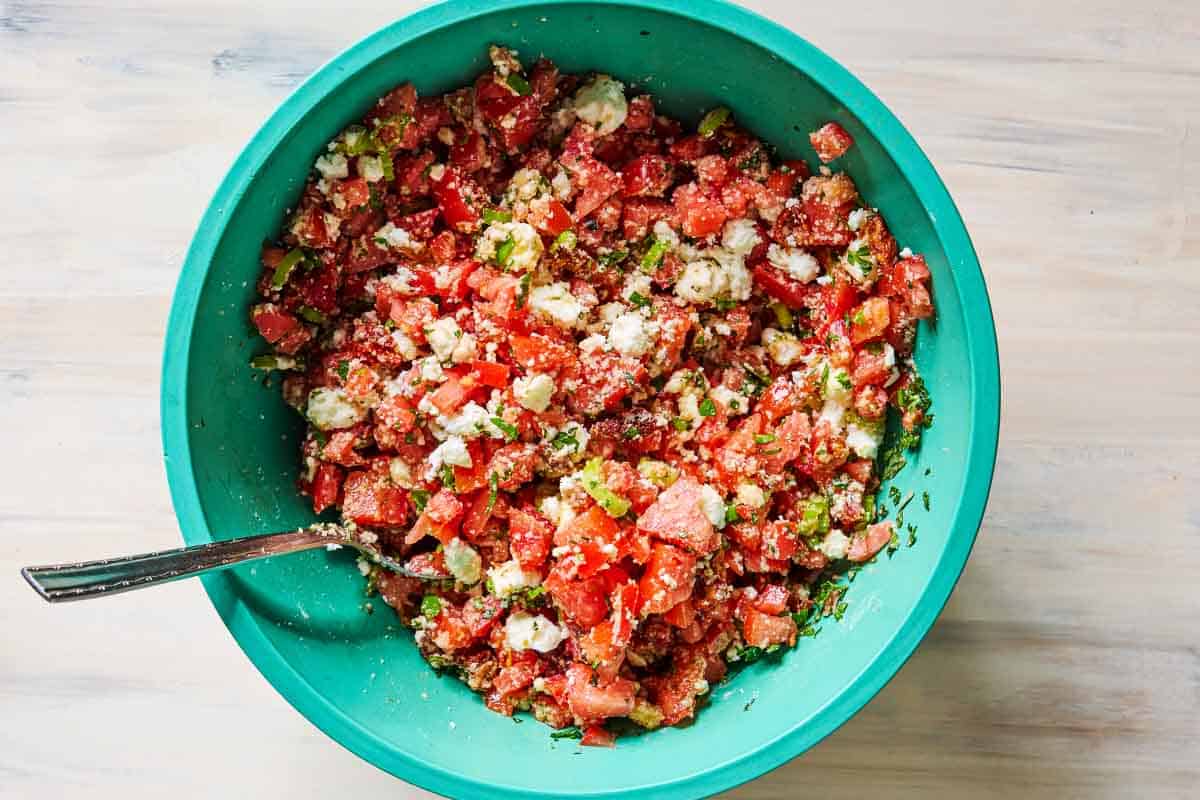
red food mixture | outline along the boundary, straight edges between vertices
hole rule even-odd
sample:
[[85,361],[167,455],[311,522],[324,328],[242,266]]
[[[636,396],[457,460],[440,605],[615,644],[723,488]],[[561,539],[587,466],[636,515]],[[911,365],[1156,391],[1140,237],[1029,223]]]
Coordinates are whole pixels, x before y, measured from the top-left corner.
[[[865,205],[849,175],[773,158],[773,150],[718,107],[693,130],[655,111],[655,101],[604,75],[565,75],[544,58],[526,69],[511,50],[491,48],[493,67],[470,86],[436,97],[420,97],[409,83],[392,90],[323,152],[279,243],[265,248],[253,323],[274,349],[254,365],[284,371],[283,396],[308,419],[300,487],[318,513],[331,511],[377,537],[381,547],[437,582],[406,578],[360,562],[372,585],[413,630],[419,651],[436,667],[453,670],[499,714],[524,710],[595,745],[612,743],[610,720],[626,718],[647,729],[685,722],[730,667],[795,644],[825,614],[842,614],[840,575],[898,540],[875,500],[881,469],[891,476],[930,421],[929,399],[911,361],[917,321],[933,314],[926,262],[898,246],[880,214]],[[810,136],[822,163],[845,154],[853,139],[832,122]],[[900,423],[884,445],[889,407]]]

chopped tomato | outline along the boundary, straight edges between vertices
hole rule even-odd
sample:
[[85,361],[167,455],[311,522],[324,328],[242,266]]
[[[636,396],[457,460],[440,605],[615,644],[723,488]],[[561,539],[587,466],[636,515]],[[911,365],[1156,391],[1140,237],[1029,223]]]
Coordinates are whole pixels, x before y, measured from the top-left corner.
[[405,492],[391,484],[386,475],[374,470],[350,470],[345,480],[343,492],[342,515],[356,524],[367,527],[404,525],[407,517],[407,502]]
[[695,557],[680,549],[668,544],[658,544],[653,547],[650,557],[638,586],[641,606],[639,612],[641,616],[665,613],[691,595],[697,561]]
[[810,143],[823,163],[827,163],[843,155],[853,144],[854,140],[846,130],[836,122],[828,122],[816,131],[809,133]]
[[642,196],[661,197],[670,186],[673,180],[673,166],[667,158],[656,154],[645,154],[634,159],[622,169],[623,187],[623,194],[627,197]]
[[866,300],[850,313],[851,324],[850,331],[851,342],[856,346],[865,342],[880,338],[885,331],[890,321],[888,302],[884,297],[873,296]]
[[633,710],[635,690],[634,684],[626,679],[618,679],[605,686],[596,685],[593,670],[584,665],[576,663],[571,665],[567,673],[567,700],[569,708],[580,719],[586,721],[597,721],[612,717],[626,717]]
[[745,613],[743,624],[743,634],[747,644],[761,648],[783,644],[794,645],[797,634],[797,625],[790,616],[775,616],[766,614],[752,608],[748,608]]
[[638,518],[638,528],[662,540],[702,555],[714,551],[719,543],[713,524],[702,510],[703,494],[701,485],[689,477],[681,477],[659,496],[655,502]]
[[894,522],[890,519],[868,526],[864,533],[857,534],[851,539],[851,543],[847,553],[847,559],[854,562],[861,562],[868,561],[889,543],[894,533]]
[[524,568],[534,570],[539,569],[549,555],[553,533],[550,523],[539,515],[530,511],[516,508],[509,511],[509,528],[510,548],[514,556]]
[[337,503],[342,483],[342,471],[338,466],[328,463],[323,463],[319,465],[313,481],[312,492],[313,507],[314,513],[319,514]]

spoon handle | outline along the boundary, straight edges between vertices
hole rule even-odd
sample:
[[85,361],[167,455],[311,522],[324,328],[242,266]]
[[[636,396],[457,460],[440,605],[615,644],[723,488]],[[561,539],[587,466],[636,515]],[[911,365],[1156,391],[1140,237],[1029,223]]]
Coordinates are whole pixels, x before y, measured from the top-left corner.
[[145,554],[94,561],[24,568],[21,573],[31,586],[47,601],[53,603],[78,600],[119,593],[184,578],[262,558],[312,549],[330,544],[330,539],[307,529],[259,535]]

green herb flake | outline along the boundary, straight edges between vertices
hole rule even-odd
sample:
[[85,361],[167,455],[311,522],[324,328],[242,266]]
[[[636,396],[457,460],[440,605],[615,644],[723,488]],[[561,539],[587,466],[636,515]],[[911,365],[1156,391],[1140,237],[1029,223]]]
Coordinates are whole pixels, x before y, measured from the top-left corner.
[[518,73],[511,72],[505,80],[507,85],[520,96],[528,96],[532,94],[532,88],[528,80]]
[[560,249],[570,250],[574,250],[577,244],[577,237],[575,233],[569,229],[559,234],[554,241],[551,246],[552,251]]
[[496,247],[494,255],[495,263],[502,268],[507,266],[509,260],[515,248],[515,240],[511,232],[500,245]]
[[503,433],[509,442],[515,441],[518,437],[519,433],[517,427],[496,416],[490,419],[491,424]]
[[716,407],[711,397],[705,397],[699,405],[699,413],[704,417],[711,417],[716,415]]
[[573,450],[579,450],[579,443],[574,429],[569,432],[564,430],[556,434],[551,441],[551,444],[554,449],[563,449],[570,446]]
[[580,740],[583,735],[581,730],[576,726],[571,726],[550,733],[550,738],[559,740],[563,739]]
[[632,291],[629,297],[630,303],[636,307],[647,307],[651,305],[652,301],[637,291]]
[[619,265],[628,258],[629,253],[625,250],[614,250],[597,257],[597,262],[605,269]]
[[423,513],[430,496],[428,491],[421,489],[414,489],[410,494],[410,499],[414,507],[418,513]]
[[513,218],[510,212],[502,210],[490,208],[485,208],[482,212],[482,220],[486,223],[504,223],[511,222]]
[[341,380],[345,381],[348,377],[349,371],[349,361],[344,359],[339,361],[336,369],[337,373]]
[[284,287],[297,266],[306,259],[303,251],[298,248],[291,250],[280,260],[275,269],[272,276],[271,285],[273,289],[280,289]]
[[757,434],[753,437],[756,444],[768,444],[776,440],[776,436],[773,434]]
[[640,430],[635,426],[632,426],[625,429],[622,435],[624,439],[628,440],[637,439],[641,434]]
[[669,243],[663,240],[654,239],[652,243],[643,256],[640,263],[640,267],[643,272],[652,273],[656,271],[662,262],[665,255],[669,247]]
[[429,619],[433,619],[440,613],[441,607],[441,600],[437,596],[431,595],[425,595],[421,602],[420,609],[422,615]]
[[689,420],[681,417],[674,417],[672,420],[672,424],[676,431],[683,432],[690,430],[691,424]]
[[725,508],[725,520],[727,524],[731,524],[741,522],[742,518],[735,505],[731,504]]
[[486,511],[490,514],[495,505],[498,495],[498,490],[499,478],[496,472],[492,471],[489,475],[488,479],[489,491],[488,499],[486,507]]
[[716,131],[731,117],[731,111],[727,107],[719,106],[707,112],[700,122],[697,131],[702,138],[712,138]]
[[444,488],[454,491],[456,487],[455,475],[453,465],[446,464],[441,467],[440,474],[440,479]]
[[850,265],[858,267],[865,275],[869,274],[875,265],[871,260],[871,255],[869,247],[865,244],[855,249],[847,249],[846,254],[846,260]]
[[324,314],[318,310],[306,305],[298,307],[297,313],[304,319],[309,322],[316,324],[323,324],[327,321]]
[[527,301],[530,290],[532,277],[532,273],[525,273],[520,280],[518,286],[518,290],[515,301],[515,306],[519,309],[524,307]]
[[922,491],[922,502],[923,506],[926,511],[930,511],[931,507],[931,501],[930,496],[928,491]]

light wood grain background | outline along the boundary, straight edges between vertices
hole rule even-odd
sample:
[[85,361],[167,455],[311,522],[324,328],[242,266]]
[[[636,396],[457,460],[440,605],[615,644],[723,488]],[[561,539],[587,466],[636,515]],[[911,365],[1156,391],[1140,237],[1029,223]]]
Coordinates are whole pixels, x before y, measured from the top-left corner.
[[[1194,0],[946,3],[863,1],[831,14],[814,1],[758,0],[746,4],[796,29],[862,77],[907,124],[945,178],[976,241],[995,305],[1004,381],[1003,433],[991,503],[975,553],[943,617],[910,663],[862,713],[804,757],[728,795],[737,798],[1056,798],[1197,797],[1200,789],[1200,357],[1200,8]],[[322,736],[280,699],[238,651],[195,581],[69,608],[44,606],[16,577],[20,565],[169,547],[179,542],[161,464],[157,408],[160,352],[170,293],[199,213],[237,151],[281,98],[325,59],[418,3],[212,2],[23,2],[0,0],[0,469],[0,796],[5,798],[430,797],[366,765]]]

